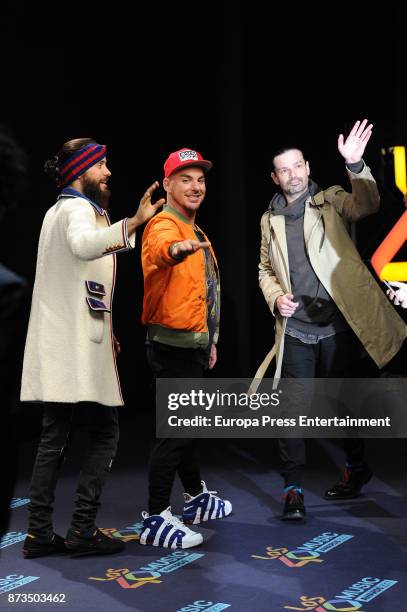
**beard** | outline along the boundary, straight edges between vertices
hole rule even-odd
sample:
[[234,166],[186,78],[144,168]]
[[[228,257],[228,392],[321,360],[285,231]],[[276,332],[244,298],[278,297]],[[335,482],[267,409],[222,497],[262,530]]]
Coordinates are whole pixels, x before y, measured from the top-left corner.
[[289,184],[286,184],[282,190],[285,195],[295,196],[296,195],[298,196],[305,192],[308,185],[309,184],[301,179],[299,179],[298,184],[294,185]]
[[111,193],[108,188],[102,189],[100,181],[95,181],[85,177],[82,188],[85,196],[100,206],[105,210],[108,211],[109,207],[109,202]]

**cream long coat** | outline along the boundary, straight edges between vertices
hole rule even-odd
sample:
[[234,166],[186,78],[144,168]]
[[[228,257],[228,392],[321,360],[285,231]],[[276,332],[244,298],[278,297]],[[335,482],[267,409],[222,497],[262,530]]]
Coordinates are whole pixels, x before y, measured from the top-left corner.
[[[123,404],[113,345],[112,317],[111,313],[116,271],[116,252],[126,251],[134,247],[135,234],[130,240],[127,235],[127,218],[111,225],[107,212],[75,191],[68,188],[69,196],[64,191],[55,204],[45,215],[39,241],[36,273],[24,359],[21,394],[21,401],[75,402],[90,401],[114,407]],[[104,306],[94,300],[102,301],[106,310],[91,310]]]
[[[371,357],[379,368],[384,367],[398,352],[406,336],[406,325],[396,312],[363,262],[347,231],[344,221],[356,221],[376,211],[379,206],[379,196],[376,184],[369,168],[365,166],[359,174],[348,171],[352,187],[352,193],[347,193],[341,186],[334,186],[306,200],[304,218],[304,239],[310,262],[316,274]],[[261,242],[259,272],[259,283],[271,311],[276,318],[274,351],[276,355],[275,379],[280,378],[284,347],[284,335],[287,319],[275,313],[275,302],[278,297],[291,291],[290,276],[284,216],[272,215],[266,211],[261,220]],[[261,379],[273,355],[273,348],[257,372],[255,379]]]

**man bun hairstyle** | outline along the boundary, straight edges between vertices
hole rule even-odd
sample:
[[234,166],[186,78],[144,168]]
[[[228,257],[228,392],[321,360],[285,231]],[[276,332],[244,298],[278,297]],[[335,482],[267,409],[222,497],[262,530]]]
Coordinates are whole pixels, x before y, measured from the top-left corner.
[[60,173],[60,168],[66,161],[70,157],[85,146],[91,144],[96,144],[96,140],[89,138],[79,138],[75,139],[72,139],[64,143],[62,147],[54,157],[46,161],[44,165],[44,172],[53,179],[58,187],[61,187],[63,182]]

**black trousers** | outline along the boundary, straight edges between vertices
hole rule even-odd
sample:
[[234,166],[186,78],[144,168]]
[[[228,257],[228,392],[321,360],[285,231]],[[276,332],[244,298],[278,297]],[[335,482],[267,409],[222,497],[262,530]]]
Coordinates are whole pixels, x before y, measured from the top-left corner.
[[[185,491],[194,496],[202,490],[201,479],[195,439],[158,439],[154,438],[149,463],[149,514],[158,514],[169,506],[171,493],[176,473],[180,478]],[[207,353],[201,349],[187,349],[175,347],[152,341],[147,347],[147,360],[153,372],[154,378],[202,378],[208,363]]]
[[[307,344],[296,338],[286,335],[282,368],[282,378],[342,378],[354,376],[354,369],[359,357],[360,347],[352,331],[345,331],[321,340],[316,344]],[[304,439],[286,438],[279,439],[280,455],[282,466],[282,475],[286,486],[302,484],[302,476],[306,460],[305,443]],[[364,452],[364,439],[344,439],[346,458],[349,463],[358,463],[363,460]],[[301,401],[305,401],[302,396]]]
[[119,429],[117,408],[84,402],[79,404],[44,403],[42,430],[33,471],[30,489],[29,520],[28,533],[47,538],[53,535],[53,525],[52,518],[54,497],[59,474],[66,452],[74,418],[77,411],[81,422],[85,425],[89,435],[89,441],[81,469],[77,488],[71,525],[72,529],[83,531],[94,528],[97,511],[100,505],[99,499],[116,453],[119,436]]

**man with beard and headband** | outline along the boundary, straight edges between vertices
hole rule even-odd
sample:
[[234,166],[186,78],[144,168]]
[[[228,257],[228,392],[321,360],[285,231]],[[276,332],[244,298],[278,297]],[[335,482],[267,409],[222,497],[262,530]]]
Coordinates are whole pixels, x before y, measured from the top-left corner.
[[[54,177],[60,190],[56,203],[45,215],[39,240],[36,274],[24,358],[21,393],[21,401],[41,402],[43,406],[42,430],[31,481],[28,532],[23,548],[24,557],[29,558],[58,553],[69,553],[75,556],[90,554],[109,554],[122,551],[125,544],[103,534],[95,525],[101,492],[115,456],[119,436],[117,407],[123,404],[116,363],[120,347],[114,336],[112,325],[112,305],[116,267],[116,254],[135,248],[135,229],[150,219],[165,200],[152,204],[151,197],[158,184],[154,183],[143,196],[135,214],[111,225],[108,213],[109,195],[108,181],[111,174],[106,163],[106,147],[87,137],[66,142],[55,158],[45,163],[45,171]],[[54,496],[60,467],[64,459],[72,424],[76,419],[85,424],[89,437],[76,491],[73,515],[66,539],[54,533],[52,518]]]
[[[376,212],[379,206],[379,196],[375,180],[361,157],[372,133],[372,125],[365,120],[356,122],[346,139],[341,133],[338,139],[338,149],[345,161],[352,191],[348,193],[338,184],[322,191],[309,177],[311,168],[298,147],[287,147],[274,152],[272,178],[279,189],[261,220],[261,243],[259,273],[259,283],[275,321],[275,345],[259,369],[254,379],[260,379],[275,353],[276,357],[275,378],[344,378],[360,373],[360,358],[365,350],[372,360],[373,370],[384,367],[398,352],[406,336],[406,326],[391,305],[363,262],[349,235],[347,225]],[[302,477],[305,460],[304,439],[284,438],[279,440],[285,502],[282,518],[286,520],[305,519]],[[340,480],[324,494],[325,499],[338,500],[356,497],[373,474],[364,460],[363,439],[346,439],[345,443],[346,465]],[[301,390],[300,382],[293,382],[290,388],[299,390],[298,397],[293,395],[287,408],[306,405],[307,401]]]

